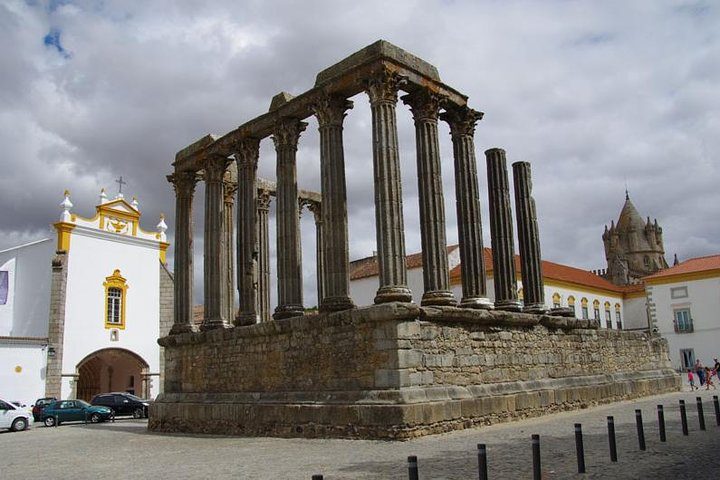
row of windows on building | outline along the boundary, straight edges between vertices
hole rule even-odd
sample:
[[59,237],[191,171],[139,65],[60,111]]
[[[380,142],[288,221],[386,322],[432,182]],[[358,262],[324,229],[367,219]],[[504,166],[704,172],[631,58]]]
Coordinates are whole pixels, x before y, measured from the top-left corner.
[[[612,315],[613,307],[609,301],[603,303],[604,319],[606,328],[613,328]],[[580,298],[580,318],[585,319],[589,319],[589,300],[585,297]],[[615,328],[622,329],[622,324],[621,305],[616,302],[614,306],[615,318]],[[602,321],[601,312],[601,306],[600,301],[596,299],[592,302],[593,314],[593,320]],[[578,315],[576,308],[576,297],[570,294],[567,298],[567,307],[571,309],[576,316]],[[562,307],[562,297],[558,292],[554,292],[552,296],[552,302],[553,308],[557,308]],[[519,290],[519,296],[522,300],[522,289]]]

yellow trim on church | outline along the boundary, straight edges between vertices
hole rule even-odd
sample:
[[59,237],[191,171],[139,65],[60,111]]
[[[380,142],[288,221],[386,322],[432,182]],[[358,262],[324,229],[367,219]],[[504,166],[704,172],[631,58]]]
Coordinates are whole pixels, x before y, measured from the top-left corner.
[[167,250],[170,244],[165,242],[160,242],[159,245],[160,246],[159,255],[160,261],[164,264],[168,263],[167,262],[166,258]]
[[[120,269],[115,269],[112,275],[107,277],[103,285],[105,289],[105,329],[119,329],[124,330],[126,325],[125,318],[127,289],[129,288],[124,277],[120,273]],[[120,289],[121,293],[120,323],[111,323],[108,316],[109,306],[109,293],[110,288],[115,288]]]
[[645,283],[649,285],[658,285],[690,281],[701,280],[711,278],[720,277],[720,269],[712,269],[714,270],[709,270],[679,274],[663,276],[656,278],[648,278],[644,279]]
[[70,247],[70,241],[71,233],[75,226],[74,224],[66,222],[58,222],[53,225],[57,232],[57,251],[63,251],[68,252]]

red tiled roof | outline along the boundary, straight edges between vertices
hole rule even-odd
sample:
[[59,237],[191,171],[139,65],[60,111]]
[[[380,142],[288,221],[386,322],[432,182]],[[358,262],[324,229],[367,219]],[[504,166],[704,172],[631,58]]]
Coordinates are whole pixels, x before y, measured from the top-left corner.
[[[379,264],[378,266],[377,256],[372,256],[350,262],[349,271],[350,269],[350,280],[360,279],[375,276],[379,274]],[[406,265],[407,269],[422,268],[422,252],[417,253],[406,256]],[[448,255],[458,248],[458,244],[446,247]]]
[[689,259],[669,268],[644,278],[646,280],[653,280],[659,278],[668,277],[676,275],[687,274],[715,270],[720,270],[720,255],[711,255],[707,256],[699,257]]

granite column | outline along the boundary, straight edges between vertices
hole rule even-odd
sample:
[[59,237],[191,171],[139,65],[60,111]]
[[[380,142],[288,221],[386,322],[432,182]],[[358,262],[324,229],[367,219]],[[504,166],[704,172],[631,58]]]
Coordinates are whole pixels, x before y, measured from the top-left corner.
[[177,172],[172,175],[168,176],[168,180],[172,183],[176,194],[175,236],[174,275],[174,322],[169,334],[180,334],[192,331],[193,313],[193,234],[192,211],[193,196],[198,177],[196,172]]
[[224,288],[223,283],[226,277],[222,251],[224,227],[223,177],[230,159],[219,155],[211,155],[206,159],[204,169],[205,174],[204,178],[206,186],[205,193],[205,220],[204,243],[204,318],[201,327],[202,331],[228,327],[227,321],[223,307]]
[[237,277],[240,309],[235,320],[236,326],[253,325],[258,320],[257,277],[258,241],[257,182],[257,167],[259,155],[259,140],[252,138],[243,138],[235,147],[236,152],[235,156],[238,175],[238,204],[237,265],[238,273]]
[[456,301],[449,287],[449,275],[446,239],[445,213],[438,134],[438,117],[441,100],[437,95],[423,91],[418,91],[403,97],[403,101],[410,106],[415,124],[418,187],[424,289],[421,305],[454,305]]
[[407,270],[406,266],[402,195],[398,146],[396,116],[397,91],[405,79],[394,73],[382,69],[368,82],[367,91],[371,105],[372,119],[373,154],[375,200],[376,229],[379,269],[379,288],[373,303],[381,303],[397,301],[412,302],[412,294],[407,285]]
[[474,140],[475,123],[481,119],[483,114],[466,107],[446,111],[440,117],[449,124],[453,147],[455,178],[456,207],[461,265],[462,287],[463,294],[460,307],[491,309],[492,304],[487,297],[487,287],[478,182]]
[[230,320],[235,318],[234,303],[234,290],[235,261],[234,228],[235,222],[234,218],[235,214],[235,195],[237,188],[237,183],[230,178],[226,178],[223,184],[224,211],[223,228],[223,246],[222,250],[223,258],[223,263],[225,267],[223,306],[226,318]]
[[502,310],[518,311],[522,308],[518,299],[516,273],[514,259],[514,245],[509,187],[506,164],[505,151],[498,148],[486,150],[489,198],[490,219],[493,265],[493,279],[495,295],[495,308]]
[[307,123],[294,118],[284,118],[277,123],[273,135],[277,156],[277,210],[276,215],[277,221],[278,305],[273,316],[276,320],[286,318],[304,315],[302,284],[299,209],[297,181],[296,160],[297,147],[300,134],[307,127]]
[[257,234],[259,250],[258,261],[257,294],[258,314],[261,322],[266,322],[271,320],[270,309],[270,266],[269,243],[269,212],[271,197],[269,190],[259,190],[257,197],[257,213],[258,217],[257,228]]
[[541,255],[538,226],[535,204],[532,194],[531,167],[529,162],[516,162],[512,164],[513,170],[516,215],[519,243],[523,289],[524,305],[523,310],[532,313],[542,313],[546,312],[544,297],[544,287],[542,274]]
[[347,110],[352,108],[352,102],[345,99],[327,96],[313,106],[319,125],[320,141],[321,185],[322,205],[318,204],[309,206],[315,215],[317,232],[318,290],[318,306],[321,311],[339,311],[353,308],[354,304],[349,296],[349,255],[346,182],[343,140],[343,121]]

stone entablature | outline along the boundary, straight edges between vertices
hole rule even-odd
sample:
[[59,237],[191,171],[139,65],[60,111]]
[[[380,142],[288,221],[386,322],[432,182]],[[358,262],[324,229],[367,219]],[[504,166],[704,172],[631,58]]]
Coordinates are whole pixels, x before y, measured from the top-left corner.
[[597,323],[554,316],[443,307],[421,307],[405,303],[389,303],[345,311],[299,317],[280,322],[269,322],[244,328],[169,336],[160,341],[166,350],[165,392],[161,402],[152,405],[150,428],[161,431],[283,436],[401,439],[511,419],[674,390],[679,387],[679,379],[670,368],[665,339],[644,333],[597,329]]

